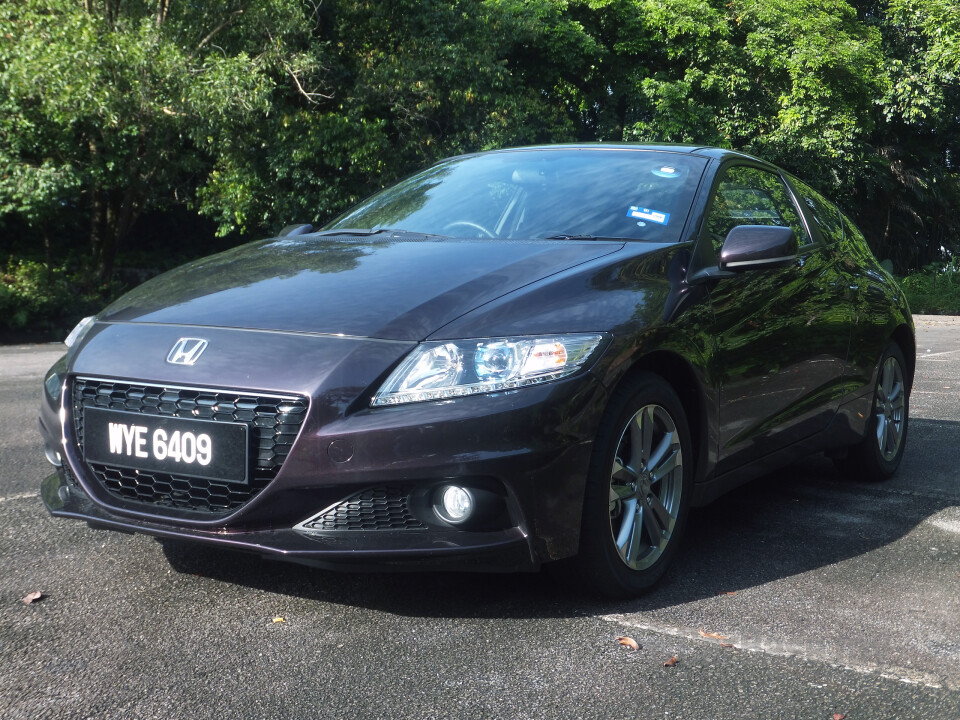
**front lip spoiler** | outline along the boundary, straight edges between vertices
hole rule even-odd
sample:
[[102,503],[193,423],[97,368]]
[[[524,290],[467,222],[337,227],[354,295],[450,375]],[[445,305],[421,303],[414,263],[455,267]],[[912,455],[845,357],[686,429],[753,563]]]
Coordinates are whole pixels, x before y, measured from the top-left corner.
[[268,559],[279,560],[333,570],[367,571],[413,570],[494,571],[509,572],[538,570],[540,565],[531,548],[527,534],[517,527],[486,533],[442,530],[392,530],[330,532],[316,535],[290,529],[241,531],[205,530],[158,524],[141,519],[135,521],[113,514],[95,503],[79,487],[68,485],[57,471],[44,479],[41,485],[41,497],[52,516],[83,520],[92,527],[128,533],[139,533],[161,538],[187,541],[256,554]]

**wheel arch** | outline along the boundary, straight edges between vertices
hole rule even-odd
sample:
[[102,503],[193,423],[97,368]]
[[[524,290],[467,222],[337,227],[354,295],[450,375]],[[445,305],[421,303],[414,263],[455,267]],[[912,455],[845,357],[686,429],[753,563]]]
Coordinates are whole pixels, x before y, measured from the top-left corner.
[[[694,486],[704,454],[706,402],[696,364],[675,349],[662,347],[640,354],[634,344],[634,353],[626,352],[620,356],[622,372],[609,385],[610,393],[591,461],[591,474],[585,487],[578,555],[557,570],[567,568],[580,587],[608,597],[626,598],[651,589],[667,570],[682,538],[695,497]],[[696,443],[693,448],[693,472],[680,480],[684,487],[677,505],[676,523],[666,536],[666,541],[653,545],[659,555],[647,566],[630,569],[616,547],[610,507],[610,470],[606,463],[616,451],[623,431],[622,421],[632,422],[631,415],[643,405],[637,392],[650,391],[659,403],[675,408],[676,402],[665,393],[669,388],[685,415],[690,444]],[[685,469],[689,465],[685,451],[683,463]]]
[[909,384],[912,389],[916,364],[916,344],[914,332],[907,324],[901,324],[894,329],[890,340],[898,345],[904,357],[907,366],[906,370],[909,378]]
[[687,419],[688,427],[695,450],[694,482],[700,481],[706,464],[709,432],[708,404],[702,381],[692,364],[682,354],[669,350],[658,349],[644,354],[634,360],[627,371],[621,376],[611,392],[610,397],[614,397],[619,389],[630,382],[639,374],[653,374],[664,380],[678,396]]

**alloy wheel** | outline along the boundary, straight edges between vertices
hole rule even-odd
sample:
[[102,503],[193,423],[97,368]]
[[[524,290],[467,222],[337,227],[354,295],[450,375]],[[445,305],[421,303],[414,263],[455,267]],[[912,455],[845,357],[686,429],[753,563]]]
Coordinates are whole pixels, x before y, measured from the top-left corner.
[[610,531],[621,560],[633,570],[642,570],[651,566],[664,552],[674,533],[681,505],[683,474],[683,460],[679,434],[674,420],[665,407],[651,403],[639,409],[624,427],[618,444],[610,478],[609,493]]
[[876,419],[876,436],[879,450],[882,457],[889,462],[896,456],[902,443],[905,418],[905,390],[902,369],[896,357],[891,356],[886,358],[882,366],[876,390],[875,415]]

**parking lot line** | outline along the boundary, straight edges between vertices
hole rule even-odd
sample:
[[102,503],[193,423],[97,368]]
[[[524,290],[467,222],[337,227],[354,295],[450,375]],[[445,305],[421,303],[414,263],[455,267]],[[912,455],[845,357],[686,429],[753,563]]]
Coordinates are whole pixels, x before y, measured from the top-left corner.
[[0,497],[0,503],[9,501],[20,500],[30,498],[34,498],[38,497],[38,492],[34,491],[30,492],[21,493],[4,497]]
[[870,675],[911,685],[915,685],[941,690],[944,686],[940,679],[930,674],[898,667],[886,667],[871,663],[852,663],[840,661],[825,654],[800,646],[746,637],[732,631],[722,641],[701,635],[700,630],[688,627],[636,621],[622,614],[612,614],[599,617],[604,621],[643,631],[669,636],[678,637],[689,641],[717,645],[723,643],[732,645],[733,649],[779,657],[794,658],[804,661],[826,664],[834,668],[851,671],[863,675]]
[[960,352],[960,350],[952,350],[948,351],[945,351],[934,353],[917,354],[917,360],[923,360],[956,354]]

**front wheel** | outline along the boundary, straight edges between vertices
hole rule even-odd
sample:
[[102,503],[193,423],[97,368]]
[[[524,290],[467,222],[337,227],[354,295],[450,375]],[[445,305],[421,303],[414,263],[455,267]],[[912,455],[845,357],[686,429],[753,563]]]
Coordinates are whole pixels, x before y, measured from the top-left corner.
[[873,397],[872,412],[867,424],[867,431],[862,441],[848,449],[847,456],[835,462],[841,472],[863,481],[880,481],[888,479],[896,472],[902,459],[907,439],[910,387],[903,354],[898,345],[892,343],[885,350],[879,363]]
[[644,374],[638,376],[627,386],[619,390],[608,409],[597,437],[586,489],[580,551],[575,563],[576,571],[589,590],[605,596],[619,598],[635,596],[652,588],[663,575],[675,554],[686,524],[691,493],[694,455],[685,413],[676,393],[659,377]]

